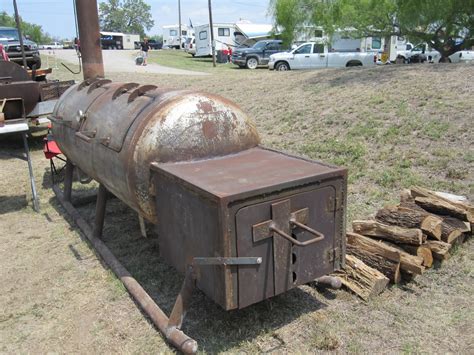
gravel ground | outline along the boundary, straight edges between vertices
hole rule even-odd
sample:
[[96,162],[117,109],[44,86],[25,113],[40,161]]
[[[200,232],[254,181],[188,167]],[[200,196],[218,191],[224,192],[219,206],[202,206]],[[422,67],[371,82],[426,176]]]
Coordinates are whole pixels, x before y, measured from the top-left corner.
[[[162,74],[185,75],[191,75],[196,76],[209,75],[206,73],[166,67],[158,64],[150,63],[146,66],[136,66],[134,60],[139,51],[123,50],[102,50],[105,70],[106,68],[106,74],[110,74],[118,72],[121,73],[125,72],[129,73],[150,74]],[[69,50],[57,50],[53,51],[49,50],[42,50],[42,54],[50,56],[50,62],[43,64],[45,65],[54,66],[54,56],[59,60],[67,61],[73,64],[77,64],[77,56],[75,50]]]

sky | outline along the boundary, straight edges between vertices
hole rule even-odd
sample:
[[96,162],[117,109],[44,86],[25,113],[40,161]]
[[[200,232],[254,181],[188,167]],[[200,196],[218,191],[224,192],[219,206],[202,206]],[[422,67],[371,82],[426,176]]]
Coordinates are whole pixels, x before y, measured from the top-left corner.
[[[18,11],[25,21],[41,25],[43,29],[51,35],[63,38],[75,38],[73,0],[17,0]],[[241,19],[250,21],[254,23],[272,23],[271,17],[267,17],[269,0],[212,0],[213,19],[214,23],[235,23]],[[178,24],[178,0],[144,0],[150,5],[155,25],[148,33],[149,35],[162,34],[162,25]],[[201,24],[208,23],[208,0],[181,0],[182,24],[189,24],[189,18],[194,26]],[[0,0],[0,11],[6,11],[9,15],[13,14],[13,0]]]

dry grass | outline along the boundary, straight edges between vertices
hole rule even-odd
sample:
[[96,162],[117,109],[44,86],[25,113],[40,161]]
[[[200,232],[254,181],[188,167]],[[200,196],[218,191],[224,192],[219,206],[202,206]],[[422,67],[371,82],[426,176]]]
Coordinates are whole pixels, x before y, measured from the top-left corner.
[[[160,86],[203,90],[220,94],[235,101],[256,120],[265,145],[344,165],[350,168],[349,219],[366,217],[383,204],[396,201],[399,189],[415,184],[467,195],[474,201],[473,93],[474,65],[422,65],[327,71],[275,73],[264,70],[234,70],[207,77],[116,75],[115,80],[155,83]],[[0,186],[0,340],[0,352],[75,352],[88,353],[107,352],[144,353],[170,350],[159,335],[135,306],[119,282],[104,268],[56,203],[51,192],[47,163],[42,157],[40,141],[33,143],[34,166],[41,196],[42,212],[36,215],[27,205],[27,170],[24,162],[3,156]],[[307,285],[240,311],[225,312],[200,293],[196,293],[184,330],[199,342],[202,350],[210,352],[303,352],[307,351],[469,353],[474,351],[473,277],[474,243],[469,240],[443,267],[431,269],[411,283],[391,288],[367,304],[347,292],[318,290],[314,285]],[[105,242],[166,312],[170,311],[182,277],[160,262],[155,239],[141,239],[135,214],[118,200],[111,200],[106,221]],[[21,151],[20,143],[0,141],[1,152],[17,153]],[[94,212],[93,204],[80,209],[90,221]]]

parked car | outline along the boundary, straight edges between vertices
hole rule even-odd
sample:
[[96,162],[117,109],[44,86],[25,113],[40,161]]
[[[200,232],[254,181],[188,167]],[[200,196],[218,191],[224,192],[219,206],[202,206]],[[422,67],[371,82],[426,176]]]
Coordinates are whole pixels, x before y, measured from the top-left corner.
[[[441,54],[437,51],[433,49],[428,45],[423,43],[417,45],[413,47],[410,43],[407,43],[407,50],[397,51],[397,61],[400,63],[422,63],[426,62],[431,63],[437,63],[441,61]],[[459,51],[453,54],[448,57],[448,62],[456,63],[459,62],[468,62],[474,60],[474,51],[463,50],[465,51]],[[411,49],[408,49],[408,46],[411,46]]]
[[376,64],[378,57],[377,53],[363,52],[328,52],[327,45],[320,43],[310,42],[303,44],[289,52],[283,52],[271,55],[269,61],[269,69],[272,70],[284,71],[292,69],[310,69],[330,67],[372,66]]
[[[16,28],[8,27],[0,27],[0,42],[4,47],[5,50],[11,61],[15,62],[21,65],[23,63],[21,46],[19,40],[18,32]],[[31,69],[35,68],[38,69],[41,67],[41,60],[37,44],[34,42],[26,38],[23,38],[23,45],[27,62],[27,66]]]
[[474,50],[464,50],[455,53],[448,58],[450,58],[452,62],[474,62]]
[[40,45],[39,48],[40,49],[52,50],[57,49],[63,49],[64,47],[61,43],[57,42],[53,42],[48,44],[42,45]]
[[152,50],[155,50],[162,49],[163,43],[161,42],[157,42],[156,40],[150,39],[148,42],[149,45]]
[[252,47],[248,48],[238,48],[234,50],[231,60],[233,64],[237,65],[242,68],[245,67],[249,69],[255,69],[259,66],[268,65],[269,60],[271,55],[284,51],[282,41],[280,40],[262,40],[255,43]]
[[192,55],[194,57],[196,53],[196,41],[195,37],[189,37],[186,39],[185,46],[185,52]]

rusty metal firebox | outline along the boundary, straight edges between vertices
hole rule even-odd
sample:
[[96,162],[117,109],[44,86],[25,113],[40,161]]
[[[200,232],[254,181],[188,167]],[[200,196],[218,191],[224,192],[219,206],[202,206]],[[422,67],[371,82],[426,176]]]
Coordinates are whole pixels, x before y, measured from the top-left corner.
[[[162,258],[187,276],[170,318],[160,314],[157,322],[170,341],[185,352],[194,352],[197,346],[179,331],[194,283],[207,295],[226,310],[245,307],[314,280],[341,267],[344,261],[344,229],[347,173],[345,169],[292,156],[259,146],[259,138],[253,123],[236,105],[221,97],[199,92],[158,89],[151,85],[125,84],[97,78],[73,86],[62,95],[53,112],[53,131],[58,144],[69,160],[69,167],[73,164],[100,183],[94,237],[100,237],[104,216],[106,190],[112,193],[156,226]],[[64,194],[66,200],[70,199],[72,173],[70,168]],[[151,303],[147,298],[143,303],[145,307]],[[126,287],[133,293],[133,287]]]

